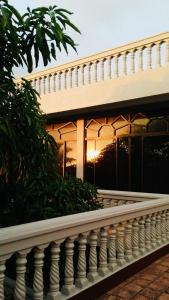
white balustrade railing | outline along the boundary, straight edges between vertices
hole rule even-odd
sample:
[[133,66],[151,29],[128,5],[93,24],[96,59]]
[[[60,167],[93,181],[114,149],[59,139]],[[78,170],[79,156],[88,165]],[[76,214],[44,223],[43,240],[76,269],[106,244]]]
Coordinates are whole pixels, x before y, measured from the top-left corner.
[[[93,55],[62,65],[26,76],[24,77],[32,82],[33,87],[37,90],[39,94],[45,94],[64,90],[89,84],[121,77],[140,72],[161,67],[169,62],[169,31],[158,35],[119,47],[112,49]],[[17,79],[18,86],[21,86],[21,79]]]
[[131,204],[144,201],[152,200],[156,199],[169,197],[169,195],[165,194],[147,193],[136,192],[109,190],[101,190],[99,189],[98,191],[97,198],[100,203],[102,203],[104,208],[105,208],[122,205],[125,204]]
[[[33,253],[34,260],[29,261],[29,269],[31,263],[33,272],[32,281],[33,299],[37,300],[48,299],[67,299],[77,294],[136,261],[146,256],[169,243],[169,197],[149,201],[145,201],[138,203],[125,205],[72,215],[5,228],[0,230],[0,300],[4,300],[4,287],[6,263],[14,253],[15,254],[16,266],[16,281],[14,291],[14,300],[22,300],[26,299],[27,284],[25,280],[27,273],[27,261],[29,252]],[[50,267],[50,271],[47,271],[44,277],[44,262],[47,258],[46,251],[47,247],[50,254],[47,263]],[[49,278],[49,286],[42,278]]]

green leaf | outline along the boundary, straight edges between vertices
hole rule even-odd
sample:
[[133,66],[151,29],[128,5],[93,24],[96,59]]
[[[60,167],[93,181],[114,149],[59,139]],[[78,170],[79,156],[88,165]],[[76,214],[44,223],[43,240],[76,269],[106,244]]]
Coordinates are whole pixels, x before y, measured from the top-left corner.
[[23,18],[20,14],[17,9],[16,9],[11,5],[7,3],[6,5],[7,9],[8,7],[12,13],[13,13],[20,23],[20,24],[24,24],[23,19]]
[[56,55],[55,46],[53,42],[51,44],[51,52],[52,56],[56,61]]
[[71,27],[77,32],[81,34],[80,30],[72,23],[68,20],[65,20],[65,24],[66,23]]

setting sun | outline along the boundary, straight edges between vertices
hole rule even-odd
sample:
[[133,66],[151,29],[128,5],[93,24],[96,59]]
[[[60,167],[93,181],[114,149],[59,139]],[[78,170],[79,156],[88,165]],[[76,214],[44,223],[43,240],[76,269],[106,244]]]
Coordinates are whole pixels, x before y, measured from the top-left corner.
[[99,150],[96,150],[92,149],[88,151],[87,154],[87,160],[90,161],[96,159],[99,154]]

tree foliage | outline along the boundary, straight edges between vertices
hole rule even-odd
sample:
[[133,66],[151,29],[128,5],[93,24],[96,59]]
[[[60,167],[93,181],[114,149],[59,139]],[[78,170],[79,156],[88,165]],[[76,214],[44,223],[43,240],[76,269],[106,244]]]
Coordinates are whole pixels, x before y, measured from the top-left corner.
[[76,46],[73,40],[66,33],[67,27],[70,27],[79,32],[78,28],[72,24],[68,17],[71,13],[65,9],[61,9],[56,6],[47,8],[41,7],[31,10],[28,8],[26,13],[22,15],[12,6],[5,0],[0,0],[0,52],[1,56],[0,63],[0,226],[6,226],[43,218],[52,217],[75,212],[97,208],[100,205],[95,201],[96,191],[91,185],[83,184],[80,180],[71,178],[63,178],[59,175],[58,168],[58,148],[56,143],[52,137],[45,131],[45,118],[40,109],[37,99],[38,95],[29,82],[24,79],[21,87],[17,87],[13,75],[13,68],[16,67],[26,65],[29,73],[33,70],[33,61],[38,67],[39,57],[41,54],[45,66],[50,62],[52,58],[56,59],[56,50],[61,51],[62,47],[67,52],[67,47],[70,46],[76,50]]
[[70,27],[80,33],[79,29],[69,20],[68,16],[72,14],[72,13],[65,9],[59,8],[57,6],[41,7],[32,10],[28,7],[26,13],[21,16],[19,12],[5,0],[0,0],[0,49],[1,57],[3,57],[0,62],[0,69],[11,73],[14,66],[17,67],[21,65],[26,64],[29,73],[33,71],[33,54],[36,67],[38,66],[39,58],[41,54],[45,67],[50,62],[52,57],[56,60],[56,50],[62,51],[62,46],[68,54],[68,46],[72,47],[76,52],[76,45],[70,36],[66,34],[66,30]]

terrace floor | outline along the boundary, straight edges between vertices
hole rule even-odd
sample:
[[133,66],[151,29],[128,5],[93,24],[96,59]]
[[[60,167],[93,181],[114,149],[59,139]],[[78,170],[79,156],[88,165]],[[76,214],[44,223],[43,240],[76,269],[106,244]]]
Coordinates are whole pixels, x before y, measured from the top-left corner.
[[96,299],[98,300],[154,300],[158,299],[159,300],[169,300],[169,254],[167,254],[162,257],[154,262],[150,265],[121,283],[107,292],[103,295]]

